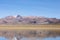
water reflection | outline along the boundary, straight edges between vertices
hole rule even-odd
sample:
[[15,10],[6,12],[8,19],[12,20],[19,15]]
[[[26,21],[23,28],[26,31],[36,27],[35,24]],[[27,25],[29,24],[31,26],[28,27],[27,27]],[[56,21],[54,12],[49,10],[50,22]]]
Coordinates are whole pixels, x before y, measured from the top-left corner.
[[[60,40],[60,37],[54,37],[42,38],[28,38],[24,37],[18,40]],[[0,40],[9,40],[4,37],[0,37]],[[14,36],[15,39],[12,40],[17,40]]]
[[4,37],[0,37],[0,40],[9,40]]
[[55,37],[57,38],[53,37],[48,37],[50,38],[23,38],[20,40],[60,40],[60,37]]
[[51,37],[49,38],[44,38],[44,40],[60,40],[60,37],[55,37],[57,38]]

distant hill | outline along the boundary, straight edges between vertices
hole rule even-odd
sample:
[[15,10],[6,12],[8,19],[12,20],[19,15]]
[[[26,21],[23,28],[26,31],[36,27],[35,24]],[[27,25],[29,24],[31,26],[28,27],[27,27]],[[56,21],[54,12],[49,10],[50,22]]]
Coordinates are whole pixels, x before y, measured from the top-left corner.
[[0,20],[0,24],[59,24],[60,23],[60,19],[52,18],[41,17],[33,16],[28,16],[26,17],[18,15],[16,16],[8,16],[4,18],[1,18]]

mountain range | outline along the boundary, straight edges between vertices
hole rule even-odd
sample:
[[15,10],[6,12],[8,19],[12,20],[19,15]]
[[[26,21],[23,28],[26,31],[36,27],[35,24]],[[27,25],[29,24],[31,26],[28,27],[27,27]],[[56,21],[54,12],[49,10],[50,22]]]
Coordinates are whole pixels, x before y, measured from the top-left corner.
[[4,18],[0,18],[0,24],[60,24],[60,19],[54,18],[41,17],[39,16],[40,17],[34,16],[24,16],[18,15],[16,16],[8,16]]

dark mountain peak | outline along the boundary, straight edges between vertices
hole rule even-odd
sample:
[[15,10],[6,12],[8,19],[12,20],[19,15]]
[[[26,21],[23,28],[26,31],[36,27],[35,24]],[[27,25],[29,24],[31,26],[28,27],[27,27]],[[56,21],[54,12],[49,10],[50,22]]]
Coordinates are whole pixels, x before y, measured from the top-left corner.
[[21,17],[21,15],[17,15],[17,17]]
[[17,17],[15,18],[22,19],[22,16],[21,15],[17,15]]

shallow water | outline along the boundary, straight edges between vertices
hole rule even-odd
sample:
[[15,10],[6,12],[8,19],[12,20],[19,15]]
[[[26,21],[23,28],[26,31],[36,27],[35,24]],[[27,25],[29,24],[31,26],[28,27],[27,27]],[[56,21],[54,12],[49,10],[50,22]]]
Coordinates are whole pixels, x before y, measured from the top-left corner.
[[9,40],[4,37],[0,37],[0,40]]
[[60,40],[60,37],[50,37],[48,38],[23,38],[20,40]]
[[44,38],[44,40],[60,40],[60,37],[51,37],[49,38]]
[[[42,38],[25,38],[25,37],[19,40],[60,40],[60,37],[54,37]],[[0,37],[0,40],[9,40],[4,37]]]

